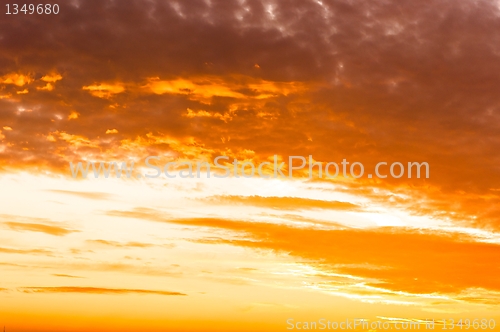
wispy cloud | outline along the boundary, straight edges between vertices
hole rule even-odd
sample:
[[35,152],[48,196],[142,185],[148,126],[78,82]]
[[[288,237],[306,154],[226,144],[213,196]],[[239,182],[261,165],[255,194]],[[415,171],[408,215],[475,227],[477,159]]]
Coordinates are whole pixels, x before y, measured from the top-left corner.
[[206,198],[205,200],[213,204],[242,205],[246,205],[269,208],[283,210],[317,209],[340,210],[356,211],[362,209],[359,205],[347,202],[337,201],[332,201],[320,200],[296,197],[278,197],[272,196],[268,197],[260,196],[232,196],[217,195]]
[[144,248],[156,246],[154,244],[137,242],[130,242],[122,243],[114,241],[110,241],[98,239],[96,240],[88,240],[85,242],[92,244],[102,245],[115,247],[122,248]]
[[63,236],[75,232],[79,231],[68,229],[63,227],[31,223],[7,222],[3,223],[8,226],[10,229],[18,231],[26,231],[39,232],[51,235],[58,236]]
[[112,210],[106,211],[106,215],[118,217],[122,217],[133,218],[152,221],[161,222],[168,222],[170,215],[167,213],[153,209],[149,208],[141,207],[137,207],[132,210],[126,211],[116,210]]
[[28,254],[37,255],[50,255],[54,252],[48,250],[42,249],[14,249],[10,248],[0,247],[0,253],[15,254]]
[[133,289],[106,288],[88,287],[22,287],[17,289],[25,293],[69,293],[92,294],[149,294],[154,295],[177,296],[186,296],[187,294],[176,292],[155,290]]
[[83,198],[97,200],[105,200],[113,198],[113,195],[109,194],[110,193],[98,192],[83,192],[77,191],[57,190],[46,190],[49,192],[62,194],[71,195]]
[[85,278],[80,276],[75,276],[66,274],[52,274],[52,276],[60,277],[71,278]]

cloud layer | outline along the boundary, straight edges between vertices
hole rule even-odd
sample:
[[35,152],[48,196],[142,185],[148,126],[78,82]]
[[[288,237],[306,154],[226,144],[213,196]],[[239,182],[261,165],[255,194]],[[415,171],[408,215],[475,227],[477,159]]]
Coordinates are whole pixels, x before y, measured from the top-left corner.
[[489,1],[466,1],[456,4],[441,0],[433,0],[425,5],[398,1],[363,1],[353,4],[347,1],[212,1],[172,2],[131,1],[85,1],[66,4],[60,14],[47,21],[28,16],[20,20],[9,16],[1,23],[0,80],[0,166],[7,170],[17,169],[50,170],[68,174],[67,161],[84,159],[109,159],[167,153],[180,158],[204,158],[223,153],[262,161],[272,155],[313,155],[317,161],[340,161],[345,158],[371,165],[379,161],[427,161],[431,166],[431,180],[389,179],[380,182],[364,179],[363,187],[409,188],[425,209],[460,213],[460,220],[486,227],[499,228],[500,158],[498,86],[500,65],[497,29],[500,25],[498,5]]

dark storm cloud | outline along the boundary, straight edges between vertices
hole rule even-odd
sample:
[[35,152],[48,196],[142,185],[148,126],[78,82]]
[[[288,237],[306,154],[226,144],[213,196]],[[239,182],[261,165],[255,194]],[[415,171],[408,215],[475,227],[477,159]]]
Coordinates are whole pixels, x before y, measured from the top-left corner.
[[[425,182],[388,180],[382,184],[362,183],[392,189],[402,185],[415,186],[433,200],[422,209],[464,212],[464,219],[479,218],[474,222],[484,225],[498,225],[500,177],[498,151],[500,147],[499,48],[500,10],[493,1],[378,1],[206,1],[81,1],[61,5],[61,14],[54,16],[7,15],[0,25],[0,89],[0,167],[30,167],[58,169],[84,154],[108,155],[124,144],[122,140],[146,142],[148,152],[174,149],[171,143],[152,140],[148,133],[180,140],[191,138],[196,144],[212,151],[253,150],[256,158],[277,154],[313,154],[316,160],[339,161],[343,158],[371,165],[378,161],[428,161],[432,168],[432,177]],[[155,78],[169,87],[180,78],[194,83],[188,87],[154,93],[148,90]],[[278,82],[301,83],[296,90],[273,89]],[[52,82],[42,77],[58,73],[63,79]],[[13,74],[30,76],[25,83]],[[210,94],[198,94],[209,86]]]

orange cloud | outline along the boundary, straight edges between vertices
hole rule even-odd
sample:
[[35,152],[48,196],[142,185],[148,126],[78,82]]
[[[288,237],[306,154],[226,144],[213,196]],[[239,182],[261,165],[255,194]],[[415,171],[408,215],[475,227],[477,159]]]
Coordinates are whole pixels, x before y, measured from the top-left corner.
[[76,276],[65,274],[52,274],[52,276],[60,277],[69,278],[83,278],[85,277]]
[[57,132],[50,133],[51,138],[52,137],[57,137],[61,140],[62,140],[75,147],[83,147],[96,148],[98,147],[98,143],[94,141],[92,141],[86,137],[81,135],[69,134],[68,133],[63,131],[64,132],[55,131]]
[[12,74],[7,74],[1,77],[0,78],[0,83],[7,84],[12,84],[18,86],[23,86],[32,82],[33,82],[33,78],[29,75],[18,74],[16,73],[10,73]]
[[500,283],[496,277],[500,272],[500,267],[491,264],[500,253],[500,245],[477,242],[468,237],[456,234],[435,234],[410,230],[401,230],[390,228],[383,228],[379,230],[353,230],[349,229],[337,230],[309,230],[277,225],[248,223],[211,219],[184,219],[171,221],[180,224],[222,228],[249,232],[256,241],[234,240],[222,242],[247,247],[271,249],[312,261],[320,268],[378,280],[370,284],[378,287],[417,294],[435,292],[453,294],[457,294],[468,289],[480,288],[500,291]]
[[[175,277],[179,277],[183,275],[183,272],[176,269],[171,266],[147,266],[146,264],[142,265],[128,264],[120,262],[112,261],[113,262],[93,263],[77,263],[64,266],[65,268],[69,268],[77,270],[88,271],[98,271],[115,272],[146,276]],[[59,269],[59,266],[54,267]]]
[[206,199],[206,201],[215,204],[240,205],[248,205],[283,210],[314,209],[344,210],[353,211],[357,211],[362,210],[360,206],[349,202],[333,201],[327,201],[303,198],[295,197],[274,197],[252,196],[231,196],[215,195],[217,196],[212,196]]
[[126,217],[153,221],[164,222],[168,221],[169,215],[156,210],[149,208],[139,207],[130,211],[126,211],[114,210],[106,211],[106,214],[110,216],[122,217]]
[[199,98],[210,98],[215,96],[220,97],[243,98],[244,95],[233,90],[228,86],[223,83],[220,79],[216,78],[211,79],[209,78],[203,78],[193,81],[181,78],[172,80],[161,80],[158,78],[150,78],[148,83],[145,87],[155,94],[163,94],[167,93],[176,94],[191,94]]
[[41,87],[37,87],[37,90],[46,91],[50,91],[54,90],[54,85],[51,83],[47,83],[45,86]]
[[208,240],[200,239],[201,243],[219,244],[227,244],[258,249],[266,249],[295,257],[323,271],[346,274],[364,278],[366,286],[375,287],[393,292],[401,291],[412,294],[435,293],[449,294],[455,296],[477,289],[500,291],[500,282],[496,276],[500,274],[500,266],[492,264],[500,254],[500,245],[480,242],[473,238],[459,233],[435,232],[427,232],[414,229],[406,229],[386,227],[377,229],[323,229],[296,227],[284,225],[211,218],[196,218],[174,219],[143,209],[129,211],[110,211],[109,215],[124,217],[141,218],[147,220],[199,227],[209,227],[241,232],[242,238],[212,239]]
[[15,254],[23,254],[32,255],[30,254],[37,255],[51,255],[52,251],[47,250],[43,249],[32,249],[28,250],[20,249],[14,249],[10,248],[0,247],[0,253]]
[[80,114],[78,112],[74,111],[72,111],[68,117],[68,120],[76,119],[78,118]]
[[3,223],[8,226],[10,229],[20,231],[26,231],[39,232],[51,235],[58,236],[62,236],[78,231],[68,229],[61,227],[48,225],[31,223],[8,222]]
[[98,239],[100,240],[87,240],[86,242],[93,244],[97,244],[115,247],[122,248],[144,248],[156,246],[148,243],[134,242],[121,243],[113,241],[102,240]]
[[57,74],[49,74],[42,77],[41,80],[50,83],[54,83],[60,80],[62,80],[62,76],[61,75],[56,73]]
[[224,97],[238,99],[264,99],[282,95],[285,96],[294,93],[306,91],[306,85],[301,82],[280,82],[261,80],[250,77],[240,76],[230,77],[226,79],[214,76],[203,76],[189,79],[181,78],[170,80],[161,80],[158,78],[150,78],[144,87],[152,92],[156,94],[175,94],[188,95],[190,99],[196,100],[207,101],[214,97]]
[[154,295],[177,296],[186,296],[187,294],[182,293],[178,292],[174,292],[154,290],[134,289],[123,289],[107,288],[85,287],[23,287],[17,289],[25,293],[69,293],[92,294],[108,294],[112,295],[129,294],[149,294]]
[[103,98],[111,98],[113,95],[121,93],[125,91],[125,87],[121,84],[106,84],[102,83],[104,84],[97,84],[86,86],[85,86],[81,89],[89,91],[90,94],[96,97]]
[[46,190],[50,192],[62,194],[76,196],[82,198],[97,200],[105,200],[110,199],[114,196],[112,195],[107,193],[101,192],[80,192],[76,191],[60,190]]

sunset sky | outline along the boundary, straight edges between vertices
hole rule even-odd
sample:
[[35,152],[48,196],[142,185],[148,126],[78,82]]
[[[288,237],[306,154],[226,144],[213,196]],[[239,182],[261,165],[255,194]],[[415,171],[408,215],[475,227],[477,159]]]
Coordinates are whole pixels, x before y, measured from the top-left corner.
[[[500,331],[500,6],[499,0],[359,0],[188,0],[64,0],[58,14],[6,14],[6,0],[2,0],[0,28],[0,328],[19,332],[150,331],[287,331],[287,319],[302,322],[324,319],[341,322],[352,318],[390,322],[435,320],[439,331],[444,320],[496,320],[495,331]],[[211,163],[217,155],[257,164],[311,155],[316,163],[360,162],[370,174],[378,162],[428,162],[430,178],[352,177],[321,178],[297,171],[293,178],[234,177],[146,178],[72,178],[70,162],[136,162],[136,171],[146,175],[144,159],[157,155],[159,167],[169,161]]]

